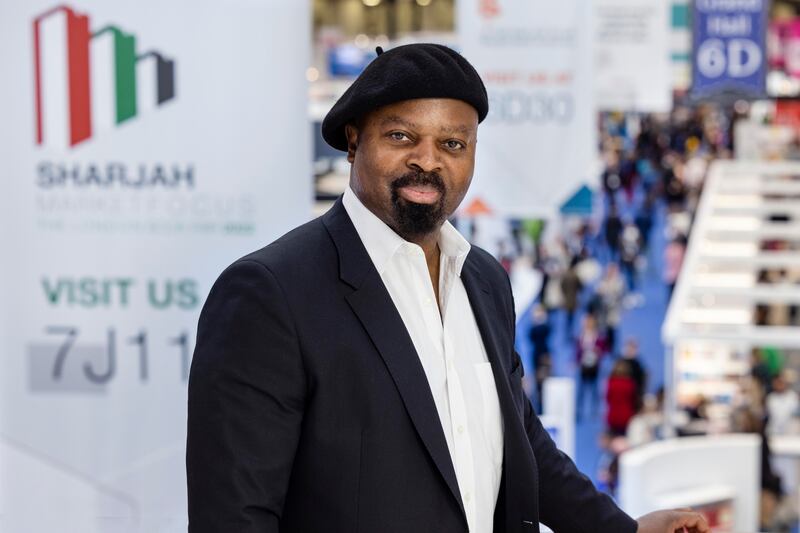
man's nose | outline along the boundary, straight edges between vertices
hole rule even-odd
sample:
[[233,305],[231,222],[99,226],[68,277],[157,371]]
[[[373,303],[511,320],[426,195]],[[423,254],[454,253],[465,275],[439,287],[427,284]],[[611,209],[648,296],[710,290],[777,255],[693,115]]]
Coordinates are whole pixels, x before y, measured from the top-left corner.
[[425,138],[416,143],[407,160],[407,165],[416,170],[424,172],[440,172],[442,169],[441,155],[437,141],[433,139],[429,139]]

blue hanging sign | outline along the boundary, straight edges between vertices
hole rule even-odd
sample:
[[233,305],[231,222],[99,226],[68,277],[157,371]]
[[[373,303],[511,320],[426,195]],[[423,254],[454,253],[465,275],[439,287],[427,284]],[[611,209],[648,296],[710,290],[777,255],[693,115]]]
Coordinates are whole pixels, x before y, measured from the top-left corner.
[[766,26],[768,14],[767,0],[694,0],[693,7],[692,97],[703,99],[725,97],[751,99],[765,98],[766,94]]

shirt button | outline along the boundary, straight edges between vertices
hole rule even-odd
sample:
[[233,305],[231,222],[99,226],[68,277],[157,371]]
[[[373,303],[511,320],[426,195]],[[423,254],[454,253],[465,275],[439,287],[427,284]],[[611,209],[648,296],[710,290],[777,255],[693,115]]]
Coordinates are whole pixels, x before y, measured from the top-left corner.
[[464,427],[463,425],[459,425],[457,428],[458,435],[459,434],[463,434],[464,432]]
[[465,500],[466,502],[470,502],[471,498],[471,494],[470,492],[466,492],[465,495]]

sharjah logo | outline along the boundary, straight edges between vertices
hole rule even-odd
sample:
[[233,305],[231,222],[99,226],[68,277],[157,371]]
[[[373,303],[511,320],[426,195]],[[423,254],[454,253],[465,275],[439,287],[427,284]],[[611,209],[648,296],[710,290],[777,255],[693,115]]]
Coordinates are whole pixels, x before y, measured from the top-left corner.
[[124,32],[118,26],[108,25],[95,31],[91,31],[88,15],[78,13],[64,5],[53,8],[36,17],[33,23],[35,85],[36,145],[48,144],[72,147],[90,138],[94,132],[128,121],[149,108],[158,106],[175,98],[175,62],[152,50],[138,54],[135,35]]

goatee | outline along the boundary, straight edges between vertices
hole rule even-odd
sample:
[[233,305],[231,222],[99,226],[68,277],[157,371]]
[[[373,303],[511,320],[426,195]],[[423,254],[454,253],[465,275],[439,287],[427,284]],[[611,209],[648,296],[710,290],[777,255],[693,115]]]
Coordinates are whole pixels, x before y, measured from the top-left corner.
[[[412,172],[394,180],[391,184],[391,198],[394,211],[394,220],[397,226],[395,230],[402,237],[407,240],[413,240],[413,238],[429,234],[439,228],[446,218],[445,207],[446,188],[444,182],[439,174],[434,172]],[[399,190],[405,186],[422,185],[434,187],[440,194],[439,198],[434,204],[424,204],[411,202],[399,196]]]

